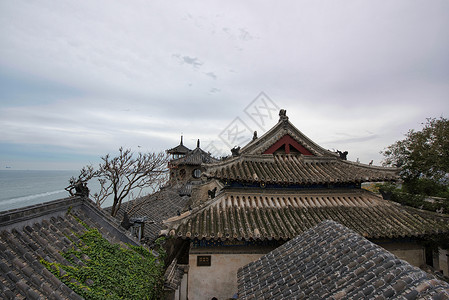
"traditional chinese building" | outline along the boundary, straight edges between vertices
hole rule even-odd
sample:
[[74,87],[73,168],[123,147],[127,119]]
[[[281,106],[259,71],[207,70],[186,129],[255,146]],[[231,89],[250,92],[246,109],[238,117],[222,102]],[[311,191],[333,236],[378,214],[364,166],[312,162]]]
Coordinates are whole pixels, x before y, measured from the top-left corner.
[[191,151],[183,145],[181,137],[181,142],[178,146],[166,151],[168,153],[173,155],[173,159],[169,162],[170,176],[170,185],[181,185],[181,195],[190,195],[192,185],[201,183],[201,176],[205,169],[205,164],[209,164],[217,162],[218,160],[212,157],[211,154],[206,152],[200,148],[200,139],[197,140],[197,147]]
[[361,188],[361,184],[365,182],[394,181],[398,179],[398,169],[361,164],[346,160],[346,153],[335,153],[322,148],[307,137],[288,120],[285,110],[281,110],[279,123],[259,138],[255,138],[238,152],[234,150],[233,157],[223,161],[216,161],[203,166],[202,177],[206,182],[193,188],[190,201],[193,208],[165,221],[167,227],[161,233],[189,243],[188,298],[193,299],[227,298],[237,292],[237,270],[325,220],[336,221],[416,266],[426,264],[426,249],[421,243],[422,239],[440,233],[449,233],[449,219],[444,216],[398,205]]
[[166,151],[166,152],[172,156],[172,159],[177,159],[183,157],[190,151],[191,151],[190,149],[183,145],[183,136],[181,136],[180,144],[177,146]]

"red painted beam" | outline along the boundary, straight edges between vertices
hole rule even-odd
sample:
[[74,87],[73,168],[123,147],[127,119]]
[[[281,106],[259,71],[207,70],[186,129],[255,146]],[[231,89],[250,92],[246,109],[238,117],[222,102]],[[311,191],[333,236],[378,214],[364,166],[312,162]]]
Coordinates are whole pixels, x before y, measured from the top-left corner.
[[313,155],[312,153],[300,144],[289,135],[287,134],[280,139],[265,151],[263,154],[272,154],[276,151],[283,146],[285,146],[285,153],[289,155],[291,148],[289,147],[292,147],[302,154],[305,155]]

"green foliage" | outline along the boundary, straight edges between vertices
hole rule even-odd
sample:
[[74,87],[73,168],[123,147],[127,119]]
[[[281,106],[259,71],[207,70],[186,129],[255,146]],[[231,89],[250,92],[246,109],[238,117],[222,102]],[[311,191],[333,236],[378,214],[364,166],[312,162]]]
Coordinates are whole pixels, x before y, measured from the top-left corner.
[[66,265],[58,263],[51,263],[42,259],[41,262],[46,268],[77,293],[87,299],[160,299],[163,291],[163,255],[156,256],[141,246],[130,246],[125,248],[117,244],[112,244],[102,237],[97,229],[90,229],[78,236],[80,240],[73,248],[60,254],[72,264]]
[[449,120],[442,117],[439,119],[429,118],[421,131],[409,130],[404,140],[398,141],[382,152],[385,157],[383,165],[401,167],[401,175],[405,183],[421,178],[425,178],[441,184],[448,185],[449,163]]
[[422,195],[440,197],[449,199],[449,186],[445,184],[434,181],[428,178],[414,178],[404,182],[402,190],[407,193],[414,194],[418,194]]
[[449,213],[449,198],[431,201],[426,201],[426,195],[421,194],[417,193],[416,194],[410,193],[407,189],[407,187],[403,185],[402,188],[398,188],[395,184],[389,183],[379,184],[377,186],[380,192],[386,199],[405,205],[434,212],[441,211],[447,214]]

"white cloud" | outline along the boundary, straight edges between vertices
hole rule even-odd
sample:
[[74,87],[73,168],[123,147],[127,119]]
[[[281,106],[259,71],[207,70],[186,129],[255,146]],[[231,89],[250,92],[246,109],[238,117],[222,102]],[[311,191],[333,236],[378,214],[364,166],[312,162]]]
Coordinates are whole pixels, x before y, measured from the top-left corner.
[[7,93],[0,100],[0,143],[38,143],[75,148],[88,153],[104,152],[123,144],[132,146],[147,143],[148,148],[169,147],[177,143],[181,133],[211,141],[235,118],[244,116],[243,109],[263,90],[281,107],[287,109],[290,119],[298,128],[325,147],[355,149],[357,157],[379,157],[378,152],[428,117],[437,117],[448,114],[449,50],[449,4],[445,1],[345,1],[336,3],[317,1],[294,1],[275,3],[270,1],[230,2],[162,2],[58,1],[27,2],[19,1],[1,3],[0,16],[0,65],[6,78],[10,72],[18,75],[18,90],[27,91],[29,81],[20,81],[21,77],[36,78],[52,87],[61,86],[78,91],[76,96],[59,91],[57,100],[47,94],[30,93],[19,103],[14,93]]

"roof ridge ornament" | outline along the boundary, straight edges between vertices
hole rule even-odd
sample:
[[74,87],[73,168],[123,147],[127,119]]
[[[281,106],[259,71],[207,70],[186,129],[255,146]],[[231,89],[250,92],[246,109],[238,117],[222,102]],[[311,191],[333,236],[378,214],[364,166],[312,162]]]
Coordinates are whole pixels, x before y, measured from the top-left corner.
[[281,109],[279,112],[279,118],[280,116],[279,122],[282,122],[280,121],[284,122],[288,121],[289,118],[288,117],[286,114],[286,110],[285,109]]
[[343,152],[339,150],[338,150],[335,152],[339,155],[340,159],[345,160],[347,160],[348,151],[345,151]]
[[236,145],[235,147],[231,149],[232,155],[234,157],[240,156],[240,151],[241,147],[239,146],[237,147]]

